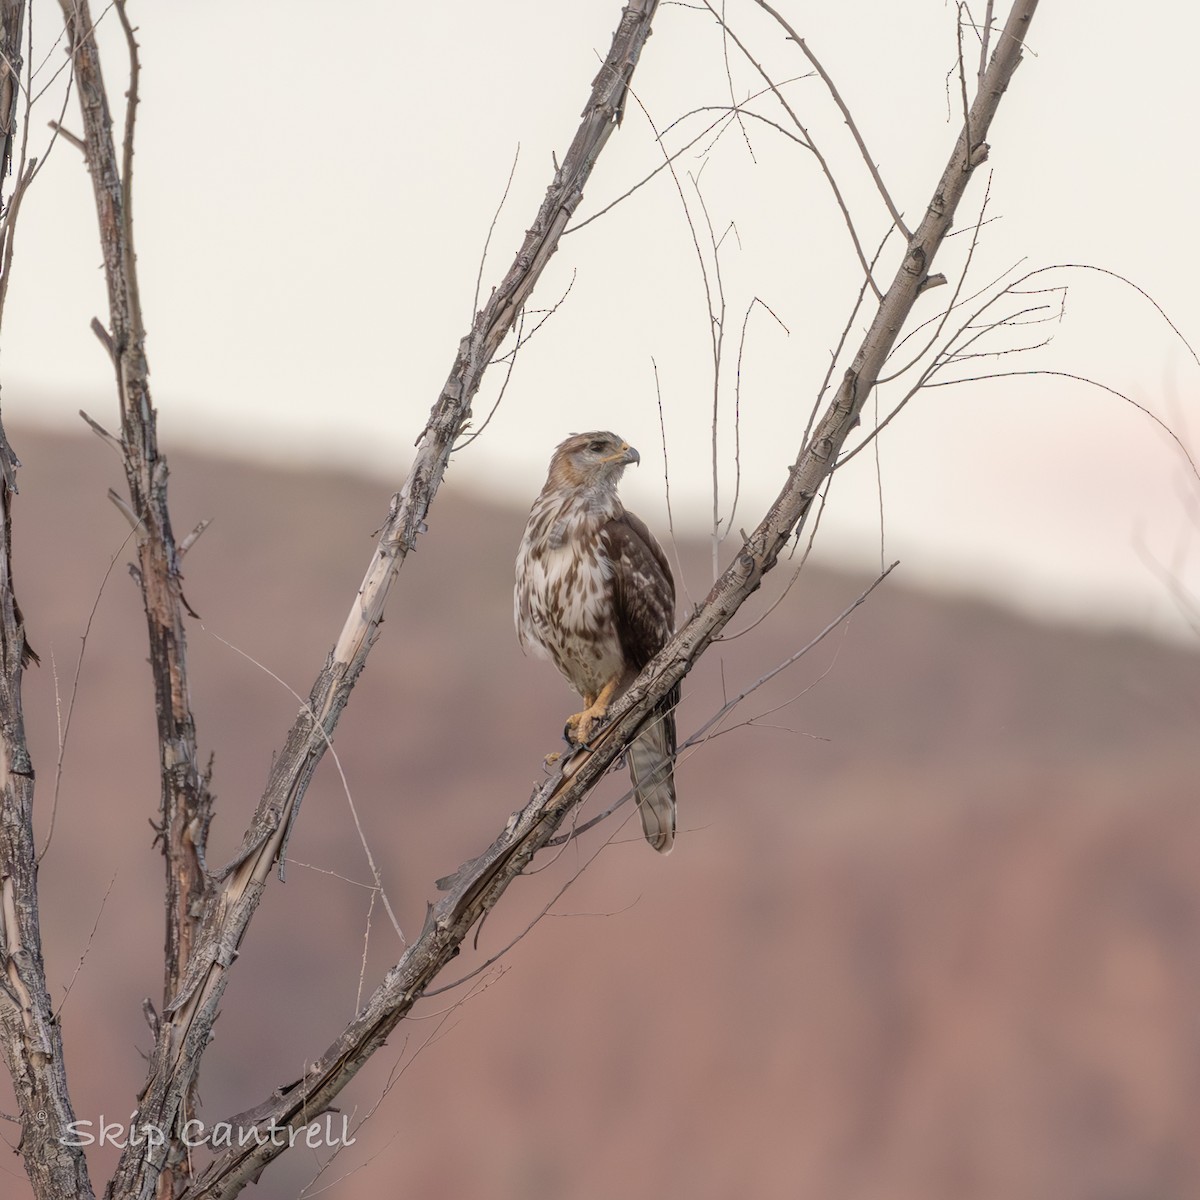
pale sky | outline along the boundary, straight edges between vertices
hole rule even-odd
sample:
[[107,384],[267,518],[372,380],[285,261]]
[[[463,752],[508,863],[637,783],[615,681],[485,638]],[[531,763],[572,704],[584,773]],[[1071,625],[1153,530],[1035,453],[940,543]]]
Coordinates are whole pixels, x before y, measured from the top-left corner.
[[[133,3],[144,56],[134,207],[153,385],[164,445],[355,467],[400,486],[416,439],[470,322],[481,250],[519,145],[515,176],[483,269],[483,294],[505,271],[568,142],[621,9],[613,0],[463,0],[451,5],[210,0],[206,5]],[[1188,512],[1200,491],[1180,451],[1151,419],[1113,395],[1061,379],[1028,376],[923,391],[836,482],[817,545],[826,560],[871,567],[879,561],[881,493],[885,551],[906,581],[998,596],[1033,611],[1177,632],[1181,623],[1149,556],[1200,591],[1200,533]],[[1200,16],[1187,5],[1096,0],[1086,6],[1044,3],[991,137],[991,200],[965,293],[1008,271],[1082,262],[1124,274],[1152,295],[1193,344],[1200,344],[1196,161],[1185,120],[1198,110],[1194,59]],[[483,435],[455,459],[448,485],[527,504],[540,487],[551,447],[573,430],[613,428],[643,452],[625,499],[661,531],[666,524],[656,362],[676,524],[702,528],[711,518],[713,373],[704,283],[678,188],[666,171],[610,213],[565,239],[532,304],[562,307],[521,351],[501,406]],[[743,318],[757,296],[789,331],[757,306],[741,356],[741,496],[732,526],[750,528],[782,483],[861,279],[847,232],[813,157],[765,123],[750,120],[678,158],[677,177],[702,239],[708,238],[694,180],[718,236],[726,312],[719,400],[718,513],[727,519],[734,488],[734,386]],[[110,369],[87,324],[105,305],[90,187],[78,153],[60,141],[22,211],[1,362],[5,420],[78,426],[77,408],[115,424]],[[841,5],[784,0],[782,8],[834,77],[905,220],[916,225],[959,129],[954,6],[938,0]],[[1200,459],[1199,366],[1162,318],[1134,292],[1096,273],[1055,271],[1037,279],[1069,288],[1063,320],[997,334],[980,347],[1000,350],[1053,335],[1049,348],[980,362],[980,370],[1058,370],[1094,377],[1158,415]],[[689,6],[664,4],[634,81],[638,99],[601,158],[578,216],[597,212],[663,161],[653,135],[696,108],[730,103],[722,41],[712,17]],[[837,173],[865,244],[876,247],[889,221],[839,114],[817,79],[799,78],[784,91]],[[778,81],[805,75],[808,64],[749,0],[730,0],[728,20]],[[34,5],[41,86],[63,64],[54,4]],[[126,66],[113,15],[105,18],[104,67],[119,122]],[[43,154],[64,74],[35,107],[31,153]],[[762,84],[732,44],[729,67],[739,100]],[[953,238],[936,267],[956,279],[970,234]],[[975,221],[989,177],[978,170],[957,226]],[[721,114],[690,115],[667,138],[673,150]],[[496,397],[503,370],[494,367],[475,408],[480,423]],[[924,296],[916,319],[936,316],[951,289]],[[768,96],[754,110],[784,124],[789,118]],[[884,411],[904,392],[895,384],[881,390]],[[1021,300],[1054,306],[1059,292]],[[73,96],[65,124],[80,126]]]

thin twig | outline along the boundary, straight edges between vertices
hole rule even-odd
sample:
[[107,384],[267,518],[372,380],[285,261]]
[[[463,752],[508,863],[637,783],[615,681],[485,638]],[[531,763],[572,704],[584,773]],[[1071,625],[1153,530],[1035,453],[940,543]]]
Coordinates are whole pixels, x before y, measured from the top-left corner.
[[756,0],[760,7],[770,14],[786,32],[788,36],[801,50],[817,72],[840,111],[859,149],[860,153],[896,227],[907,241],[911,239],[911,234],[884,183],[874,160],[870,154],[856,122],[833,81],[804,38],[800,37],[788,21],[766,0]]
[[734,435],[735,439],[734,454],[735,479],[733,500],[729,516],[726,522],[725,538],[736,524],[736,513],[740,496],[741,468],[740,441],[740,423],[742,370],[749,320],[756,307],[760,307],[771,315],[785,334],[790,337],[790,329],[770,306],[758,296],[754,296],[748,305],[743,318],[739,340],[735,374],[734,397]]
[[[724,325],[724,295],[717,239],[696,178],[689,175],[706,221],[712,253],[717,299],[714,306],[714,289],[710,279],[708,265],[682,183],[669,155],[665,164],[670,171],[684,212],[701,275],[708,319],[707,325],[712,365],[712,408],[711,451],[713,523],[711,535],[713,578],[718,572],[719,536],[719,487],[717,442],[721,359]],[[637,93],[631,88],[630,93],[655,135],[656,141],[666,154],[661,135],[653,118]]]
[[962,22],[963,6],[960,0],[957,13],[956,26],[956,37],[957,47],[956,66],[960,87],[960,100],[962,108],[962,117],[967,134],[970,141],[970,104],[967,91],[965,59],[962,40]]
[[902,376],[926,355],[941,335],[951,315],[961,304],[970,302],[987,291],[1015,268],[1011,267],[999,275],[996,280],[966,297],[961,299],[978,246],[985,215],[991,194],[992,174],[989,171],[979,212],[971,227],[971,236],[966,257],[953,292],[943,311],[938,315],[922,322],[897,342],[892,353],[892,358],[913,337],[933,323],[934,329],[920,350],[913,355],[905,366],[887,375],[880,375],[879,384],[886,383]]
[[[326,749],[335,765],[371,874],[396,933],[403,945],[408,944],[383,886],[382,877],[363,830],[350,787],[339,756],[330,738],[325,734]],[[304,707],[308,708],[308,701],[285,680],[247,652],[215,632],[205,629],[211,636],[261,671],[279,685]],[[318,729],[323,729],[310,707],[309,714]]]
[[1042,376],[1067,379],[1096,388],[1123,401],[1142,413],[1161,429],[1176,446],[1186,462],[1192,475],[1200,482],[1200,468],[1181,438],[1156,414],[1148,407],[1121,390],[1090,377],[1062,370],[1032,368],[1023,370],[997,371],[982,375],[927,382],[923,386],[930,388],[1001,379]]
[[482,285],[483,274],[491,242],[495,229],[508,197],[519,161],[520,149],[518,142],[510,170],[502,195],[491,220],[480,257],[472,305],[472,318],[479,308],[479,297]]
[[664,491],[669,537],[676,568],[676,579],[683,590],[689,606],[691,602],[691,596],[686,584],[686,575],[683,570],[674,526],[670,490],[670,477],[667,438],[660,380],[657,362],[652,355],[651,361],[654,378],[663,460]]
[[140,284],[135,266],[136,258],[133,219],[133,167],[136,123],[139,100],[140,68],[139,48],[126,11],[126,0],[114,0],[117,15],[127,43],[129,69],[122,151],[121,183],[122,187],[123,245],[126,258],[125,271],[127,282],[129,313],[134,337],[144,337],[140,299]]
[[979,61],[977,75],[977,87],[982,86],[987,64],[994,4],[992,0],[986,0],[985,12],[982,26],[979,30],[980,46]]
[[61,1019],[61,1015],[78,976],[83,967],[92,946],[110,894],[118,874],[115,871],[102,898],[90,933],[70,979],[65,989],[64,994],[57,1007],[54,1016],[56,1021]]
[[136,530],[131,529],[110,559],[94,598],[85,624],[66,712],[66,717],[60,728],[58,740],[58,755],[56,763],[49,822],[45,839],[37,857],[37,863],[41,863],[49,848],[54,831],[63,775],[63,767],[70,728],[75,708],[83,664],[93,623],[105,588],[115,566],[131,539],[135,536]]
[[[664,160],[644,177],[588,217],[570,226],[564,233],[564,237],[579,230],[603,216],[649,183],[679,158],[714,130],[720,130],[708,148],[720,137],[725,127],[738,116],[751,118],[767,125],[805,149],[813,149],[803,139],[777,122],[748,108],[750,102],[770,92],[770,88],[765,87],[758,92],[751,94],[745,102],[733,109],[726,106],[699,106],[668,124],[656,137],[660,145],[671,131],[683,121],[699,113],[716,112],[722,114],[674,152],[668,153],[664,150]],[[797,76],[781,82],[778,86],[782,87],[808,76]]]
[[745,145],[750,155],[751,161],[757,164],[757,160],[736,97],[732,75],[728,44],[728,35],[724,26],[726,6],[726,0],[722,0],[721,9],[721,17],[723,30],[722,45],[722,52],[723,62],[732,111],[735,119],[742,133]]
[[857,256],[871,288],[878,300],[882,300],[883,293],[875,282],[852,219],[840,188],[827,161],[817,146],[808,129],[799,118],[790,104],[762,66],[754,57],[732,29],[728,28],[709,0],[703,0],[705,6],[728,33],[747,59],[760,74],[797,128],[816,157],[824,175],[831,188],[848,230]]
[[[869,272],[862,280],[854,303],[851,308],[836,345],[830,356],[830,360],[825,375],[814,399],[806,424],[801,444],[807,446],[815,422],[820,411],[820,406],[830,385],[834,371],[863,304],[871,276]],[[894,231],[894,226],[889,228],[881,240],[871,261],[872,272],[877,263],[887,242]]]
[[454,451],[458,453],[474,442],[486,429],[498,410],[511,382],[518,353],[560,309],[569,296],[576,282],[577,273],[573,268],[571,278],[564,292],[552,306],[545,310],[537,310],[539,317],[529,332],[525,333],[525,322],[530,310],[522,309],[514,330],[515,340],[512,349],[504,355],[499,355],[493,360],[495,364],[506,363],[506,369],[501,385],[484,421],[474,430],[455,444]]
[[719,573],[720,519],[719,504],[719,421],[720,391],[725,325],[726,301],[720,263],[720,249],[709,213],[697,177],[690,177],[704,217],[709,237],[716,288],[717,308],[713,310],[711,293],[709,297],[709,327],[712,362],[712,410],[710,436],[711,440],[712,527],[710,536],[712,551],[712,576],[715,581]]

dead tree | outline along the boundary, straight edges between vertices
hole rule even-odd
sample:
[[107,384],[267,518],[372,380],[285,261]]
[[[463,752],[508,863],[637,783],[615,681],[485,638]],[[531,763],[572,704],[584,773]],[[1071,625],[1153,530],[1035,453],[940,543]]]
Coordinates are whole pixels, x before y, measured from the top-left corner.
[[[391,584],[423,531],[452,450],[466,426],[483,374],[517,321],[583,195],[597,160],[628,108],[631,79],[651,30],[658,0],[628,0],[577,129],[514,261],[459,344],[448,378],[419,437],[416,461],[385,516],[360,589],[292,728],[286,734],[253,819],[233,860],[217,868],[206,861],[206,836],[213,807],[189,698],[186,605],[179,566],[188,544],[173,533],[151,394],[133,235],[134,140],[138,100],[138,49],[124,0],[114,3],[129,48],[130,76],[121,140],[116,141],[88,0],[60,0],[83,124],[79,141],[92,179],[108,293],[108,323],[95,329],[114,366],[120,421],[116,434],[90,424],[122,455],[129,494],[116,500],[133,528],[155,691],[161,787],[158,838],[164,858],[166,950],[161,1009],[149,1012],[155,1040],[133,1124],[164,1135],[130,1141],[104,1194],[115,1198],[232,1197],[287,1147],[287,1139],[255,1138],[216,1151],[204,1167],[195,1170],[185,1150],[199,1068],[241,942],[284,851],[305,794],[376,638]],[[986,159],[988,130],[1020,57],[1037,0],[1017,0],[1001,30],[984,29],[985,64],[953,150],[891,281],[879,287],[870,326],[823,415],[800,447],[778,496],[700,605],[618,705],[595,743],[564,761],[486,848],[445,881],[420,935],[386,973],[359,1012],[324,1050],[307,1055],[304,1076],[273,1089],[253,1108],[228,1119],[241,1130],[301,1129],[325,1111],[434,981],[465,939],[544,847],[771,570],[804,525],[922,291],[935,283],[934,262],[975,169]],[[33,775],[23,734],[19,689],[29,654],[10,568],[10,511],[17,461],[0,434],[4,544],[0,549],[0,734],[4,752],[0,820],[0,1032],[20,1106],[21,1153],[38,1200],[95,1195],[82,1152],[62,1138],[73,1116],[63,1048],[46,989],[38,922],[37,862],[32,833]],[[3,11],[5,154],[11,154],[21,62],[23,3],[4,0]]]

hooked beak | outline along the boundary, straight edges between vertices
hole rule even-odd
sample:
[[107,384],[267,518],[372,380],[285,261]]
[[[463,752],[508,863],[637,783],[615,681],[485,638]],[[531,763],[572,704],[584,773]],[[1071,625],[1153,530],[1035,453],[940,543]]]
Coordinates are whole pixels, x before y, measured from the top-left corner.
[[640,464],[640,456],[637,449],[623,442],[619,451],[600,460],[601,462],[618,464],[622,466],[630,464]]

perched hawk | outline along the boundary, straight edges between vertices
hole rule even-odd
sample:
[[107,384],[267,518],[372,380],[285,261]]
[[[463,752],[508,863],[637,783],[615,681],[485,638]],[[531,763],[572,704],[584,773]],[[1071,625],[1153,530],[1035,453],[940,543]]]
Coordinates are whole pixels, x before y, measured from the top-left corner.
[[[674,582],[665,554],[644,523],[621,505],[616,488],[627,464],[641,461],[637,451],[611,432],[598,431],[572,436],[556,448],[543,490],[533,504],[516,562],[514,619],[521,646],[550,658],[583,700],[586,708],[568,719],[564,733],[573,743],[584,744],[609,708],[673,634]],[[631,745],[628,757],[645,837],[657,851],[670,851],[675,834],[675,794],[673,772],[676,737],[674,708],[679,698],[678,686]]]

